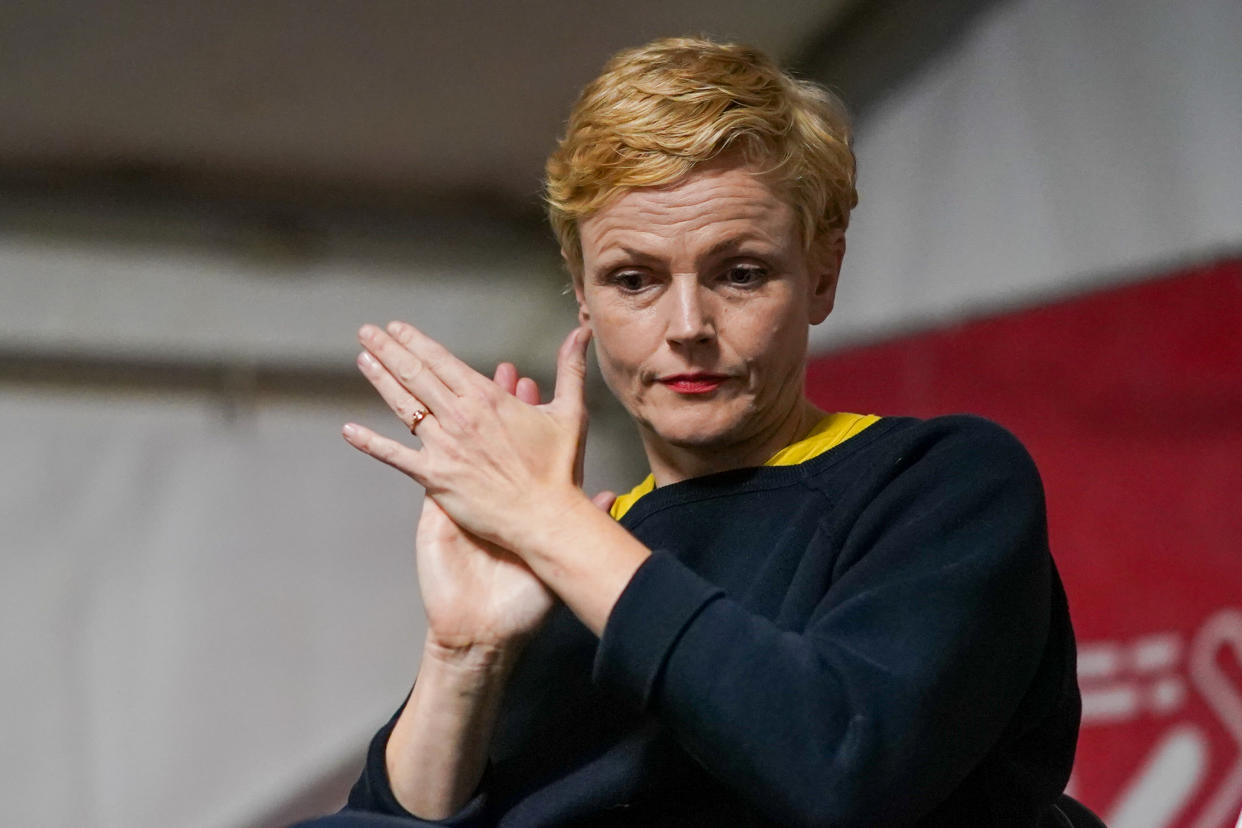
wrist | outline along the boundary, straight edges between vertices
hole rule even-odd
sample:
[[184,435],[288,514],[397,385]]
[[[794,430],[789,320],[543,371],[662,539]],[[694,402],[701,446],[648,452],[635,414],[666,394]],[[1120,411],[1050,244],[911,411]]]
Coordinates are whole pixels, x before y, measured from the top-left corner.
[[405,810],[426,820],[445,819],[463,807],[477,788],[487,761],[487,750],[516,651],[491,645],[445,647],[428,634],[417,678],[408,703],[403,708],[385,746],[385,766],[393,795]]
[[575,487],[570,490],[547,493],[538,506],[530,508],[529,532],[523,539],[522,545],[513,548],[532,570],[593,633],[601,635],[615,601],[637,569],[652,553],[605,512],[597,507],[581,490]]
[[508,675],[526,641],[525,637],[502,642],[447,642],[439,640],[429,630],[424,641],[421,670],[430,669],[446,676],[475,677],[482,678]]
[[537,557],[558,546],[565,535],[574,534],[574,530],[584,518],[589,521],[603,514],[590,500],[583,490],[567,482],[565,485],[541,490],[538,496],[525,506],[523,512],[525,518],[512,539],[512,544],[506,544],[506,548],[512,549],[529,564],[533,564],[532,557]]

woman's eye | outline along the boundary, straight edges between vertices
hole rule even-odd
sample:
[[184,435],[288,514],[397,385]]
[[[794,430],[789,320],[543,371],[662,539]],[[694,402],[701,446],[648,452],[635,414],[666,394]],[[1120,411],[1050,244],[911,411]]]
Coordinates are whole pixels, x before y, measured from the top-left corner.
[[764,268],[749,266],[732,266],[725,272],[725,279],[731,286],[748,287],[753,286],[762,281],[766,274]]
[[646,279],[643,273],[634,271],[622,271],[612,275],[609,281],[617,287],[625,291],[637,291],[642,289],[646,284]]

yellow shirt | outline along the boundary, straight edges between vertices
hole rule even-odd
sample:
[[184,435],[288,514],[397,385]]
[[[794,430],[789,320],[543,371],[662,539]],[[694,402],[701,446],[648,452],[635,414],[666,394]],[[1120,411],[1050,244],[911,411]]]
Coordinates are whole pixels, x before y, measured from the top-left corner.
[[[769,466],[785,466],[803,463],[837,446],[879,420],[879,416],[844,413],[831,413],[822,418],[806,437],[778,451],[762,465]],[[655,486],[653,475],[649,475],[628,493],[617,496],[610,510],[611,516],[618,520],[643,496],[654,490]]]

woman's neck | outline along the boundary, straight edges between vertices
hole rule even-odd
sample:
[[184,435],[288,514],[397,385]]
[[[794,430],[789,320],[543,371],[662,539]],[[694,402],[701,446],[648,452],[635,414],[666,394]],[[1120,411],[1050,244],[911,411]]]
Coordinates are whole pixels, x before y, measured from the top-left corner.
[[826,414],[803,397],[786,415],[760,431],[734,442],[688,446],[680,446],[667,443],[654,434],[643,434],[644,446],[656,486],[665,486],[688,479],[737,468],[760,466],[781,449],[805,437]]

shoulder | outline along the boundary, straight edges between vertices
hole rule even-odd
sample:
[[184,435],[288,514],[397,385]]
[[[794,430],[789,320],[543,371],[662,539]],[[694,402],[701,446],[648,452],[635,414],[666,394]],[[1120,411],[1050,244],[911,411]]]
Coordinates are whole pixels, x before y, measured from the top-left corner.
[[953,415],[931,419],[925,422],[930,447],[926,455],[928,460],[934,462],[947,473],[970,473],[987,480],[1023,481],[1028,484],[1041,487],[1035,462],[1028,450],[1012,432],[995,422],[973,415]]
[[922,420],[900,417],[851,463],[815,481],[831,506],[826,517],[842,550],[835,567],[839,575],[851,570],[854,581],[884,580],[894,574],[930,570],[941,574],[927,576],[943,587],[940,576],[959,564],[955,577],[979,576],[998,588],[989,594],[1026,595],[1032,606],[1044,606],[1049,561],[1044,491],[1034,463],[1022,443],[1008,430],[984,418],[970,415],[954,415]]
[[926,419],[887,417],[845,445],[852,448],[835,459],[808,465],[806,483],[824,494],[836,513],[857,514],[879,508],[887,512],[898,505],[941,513],[953,505],[990,503],[988,511],[1018,502],[1036,510],[1043,509],[1043,486],[1033,459],[1021,442],[1007,428],[975,415],[952,415]]
[[1011,472],[1037,474],[1032,457],[1020,440],[1006,428],[990,420],[972,414],[955,414],[925,419],[906,417],[887,417],[859,437],[871,436],[869,440],[859,439],[854,461],[862,464],[893,466],[904,469],[917,465],[941,469],[946,472],[988,469],[1007,469]]
[[914,417],[892,416],[882,418],[879,422],[891,426],[883,435],[886,441],[899,442],[925,443],[929,441],[953,443],[966,443],[984,447],[990,447],[1003,451],[1025,451],[1017,437],[1002,425],[978,415],[965,413],[959,413],[923,419]]

